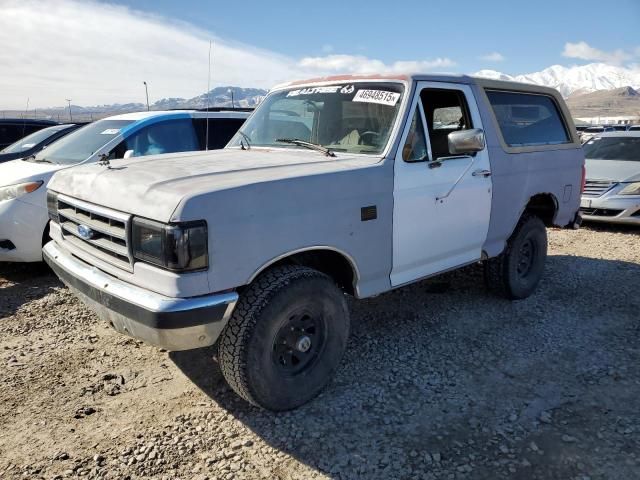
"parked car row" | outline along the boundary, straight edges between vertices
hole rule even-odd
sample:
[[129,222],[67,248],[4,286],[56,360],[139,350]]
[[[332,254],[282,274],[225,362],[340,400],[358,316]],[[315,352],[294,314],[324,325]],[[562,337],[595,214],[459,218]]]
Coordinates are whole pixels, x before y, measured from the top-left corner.
[[579,133],[580,139],[583,144],[595,136],[602,133],[613,132],[636,131],[640,131],[640,125],[617,124],[615,125],[602,125],[588,126],[576,127]]
[[8,156],[21,159],[8,161],[0,165],[0,261],[36,262],[42,260],[42,247],[49,239],[49,233],[46,196],[46,185],[56,172],[82,164],[110,161],[114,159],[223,148],[249,115],[249,111],[222,109],[211,109],[207,111],[156,111],[125,114],[102,119],[79,128],[75,125],[56,125],[34,133],[9,147]]

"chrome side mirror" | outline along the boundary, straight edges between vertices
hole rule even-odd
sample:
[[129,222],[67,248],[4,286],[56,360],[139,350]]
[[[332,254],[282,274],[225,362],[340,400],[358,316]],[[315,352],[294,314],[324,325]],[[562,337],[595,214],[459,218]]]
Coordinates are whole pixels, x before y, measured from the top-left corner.
[[449,133],[448,138],[448,147],[450,155],[461,155],[474,153],[483,150],[485,146],[485,142],[484,131],[481,129],[468,129]]

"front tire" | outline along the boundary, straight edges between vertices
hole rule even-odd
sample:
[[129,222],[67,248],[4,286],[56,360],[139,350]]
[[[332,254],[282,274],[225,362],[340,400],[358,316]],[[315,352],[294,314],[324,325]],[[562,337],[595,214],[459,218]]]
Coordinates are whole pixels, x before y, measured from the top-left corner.
[[218,346],[218,358],[223,375],[234,391],[248,402],[265,409],[276,411],[290,410],[307,402],[319,394],[338,367],[346,347],[349,331],[349,315],[344,294],[327,275],[307,267],[299,266],[284,266],[271,269],[259,276],[242,295],[228,323],[222,332]]
[[485,282],[490,290],[511,300],[527,298],[534,292],[543,274],[547,255],[547,240],[546,227],[539,217],[531,215],[524,215],[519,222],[514,232],[508,241],[505,250],[497,257],[487,260],[484,264],[484,270]]

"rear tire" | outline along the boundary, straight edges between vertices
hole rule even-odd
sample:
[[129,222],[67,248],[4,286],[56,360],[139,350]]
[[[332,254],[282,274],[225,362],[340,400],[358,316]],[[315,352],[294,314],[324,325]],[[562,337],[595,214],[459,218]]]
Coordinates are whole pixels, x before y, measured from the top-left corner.
[[546,227],[540,218],[536,216],[525,214],[520,220],[514,232],[508,241],[505,250],[497,257],[484,261],[484,272],[485,282],[490,290],[502,296],[513,300],[526,298],[534,292],[543,274],[547,255],[547,240]]
[[346,347],[349,331],[349,315],[344,294],[327,275],[304,266],[284,266],[271,269],[259,276],[241,296],[232,316],[221,334],[218,347],[218,360],[224,377],[235,392],[250,403],[268,410],[281,411],[295,408],[307,402],[319,394],[338,367]]

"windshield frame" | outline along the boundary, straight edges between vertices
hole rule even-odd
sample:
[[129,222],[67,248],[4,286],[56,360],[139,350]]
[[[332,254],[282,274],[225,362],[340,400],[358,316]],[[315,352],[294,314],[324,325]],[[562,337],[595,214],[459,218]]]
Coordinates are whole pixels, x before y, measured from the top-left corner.
[[[382,76],[378,77],[362,77],[338,79],[332,79],[316,82],[295,82],[279,85],[273,88],[245,121],[246,125],[259,110],[269,96],[285,91],[326,86],[334,86],[338,84],[348,84],[377,83],[381,84],[388,83],[398,84],[403,87],[402,96],[400,100],[400,104],[385,146],[380,152],[375,153],[353,152],[346,152],[338,150],[331,150],[336,154],[336,158],[343,156],[358,156],[373,157],[383,159],[387,157],[394,146],[398,141],[398,137],[405,119],[410,98],[413,96],[413,82],[410,78],[404,79]],[[294,147],[285,144],[279,145],[255,145],[251,144],[249,149],[264,150],[293,151],[305,150],[304,147]],[[232,145],[238,134],[235,134],[224,149],[233,149],[242,150],[241,145]]]

